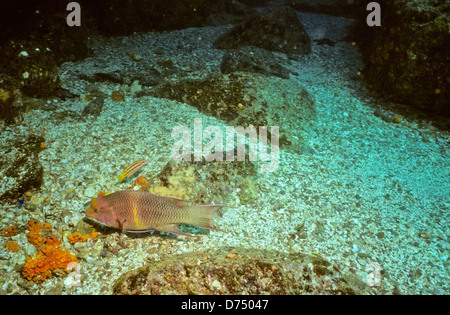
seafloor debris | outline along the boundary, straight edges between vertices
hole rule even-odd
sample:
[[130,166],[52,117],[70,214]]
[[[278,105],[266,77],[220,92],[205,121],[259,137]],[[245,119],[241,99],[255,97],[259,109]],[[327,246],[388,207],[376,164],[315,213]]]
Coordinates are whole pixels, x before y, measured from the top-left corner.
[[379,108],[374,111],[374,115],[382,119],[383,121],[391,123],[399,123],[403,121],[403,118],[402,118],[394,113],[389,111],[380,109]]

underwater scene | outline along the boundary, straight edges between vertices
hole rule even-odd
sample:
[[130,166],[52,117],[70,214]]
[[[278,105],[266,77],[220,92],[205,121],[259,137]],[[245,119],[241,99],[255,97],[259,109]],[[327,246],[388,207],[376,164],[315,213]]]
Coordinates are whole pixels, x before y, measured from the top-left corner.
[[[450,293],[450,132],[450,1],[444,0],[215,0],[174,0],[26,1],[4,0],[0,18],[0,295],[446,295]],[[262,299],[244,307],[263,309]],[[180,308],[200,309],[202,305],[188,304]]]

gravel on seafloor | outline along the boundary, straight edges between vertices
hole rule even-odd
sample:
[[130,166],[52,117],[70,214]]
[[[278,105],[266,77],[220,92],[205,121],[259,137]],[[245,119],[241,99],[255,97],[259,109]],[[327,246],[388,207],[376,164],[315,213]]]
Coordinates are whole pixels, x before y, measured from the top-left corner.
[[[0,238],[0,292],[8,294],[16,293],[111,294],[114,282],[124,273],[142,266],[148,262],[184,252],[202,252],[223,247],[256,248],[294,253],[316,254],[341,265],[341,271],[367,281],[370,262],[381,266],[382,289],[379,293],[396,291],[406,294],[449,294],[449,215],[450,167],[448,134],[439,131],[426,122],[405,119],[399,124],[388,123],[373,115],[375,101],[365,94],[361,81],[352,79],[364,68],[356,45],[343,40],[343,29],[350,23],[349,19],[316,14],[298,13],[312,40],[326,37],[337,42],[334,46],[313,44],[313,53],[291,62],[292,71],[298,73],[292,80],[296,80],[316,98],[318,120],[309,139],[309,149],[303,154],[282,150],[277,172],[258,174],[259,193],[253,205],[241,205],[236,194],[232,195],[232,202],[216,224],[223,231],[212,231],[198,238],[164,237],[158,234],[133,237],[113,233],[73,247],[64,239],[63,247],[86,255],[80,264],[81,286],[70,278],[51,278],[40,285],[24,280],[19,271],[26,257],[35,253],[34,247],[28,243],[24,232],[10,238],[22,247],[17,253],[9,253],[4,248],[7,238]],[[39,156],[45,170],[43,188],[32,195],[40,206],[31,212],[25,207],[3,204],[0,214],[0,229],[12,225],[25,227],[30,217],[50,223],[61,234],[77,225],[84,216],[84,204],[100,191],[111,192],[125,188],[117,183],[116,178],[128,164],[141,159],[149,160],[142,173],[149,176],[158,174],[169,160],[173,141],[170,137],[172,127],[185,124],[191,129],[194,117],[203,117],[203,127],[210,125],[224,126],[223,122],[203,115],[190,106],[173,101],[145,96],[140,98],[127,93],[125,102],[116,102],[106,98],[101,115],[95,119],[77,120],[67,119],[57,123],[49,119],[52,111],[32,110],[25,113],[21,124],[5,128],[0,137],[0,141],[33,132],[45,135],[47,147]],[[151,33],[113,39],[93,39],[92,46],[98,57],[116,55],[118,60],[130,50],[143,57],[156,44],[173,63],[189,71],[198,71],[205,65],[213,72],[218,72],[222,52],[211,48],[211,42],[225,31],[225,27],[203,27],[163,33]],[[54,101],[59,111],[69,110],[80,114],[87,103],[80,100]],[[68,81],[63,74],[74,65],[67,62],[59,69],[64,86],[85,94],[83,83]],[[106,83],[99,86],[106,94],[129,87]],[[173,51],[174,43],[183,43],[183,48]]]

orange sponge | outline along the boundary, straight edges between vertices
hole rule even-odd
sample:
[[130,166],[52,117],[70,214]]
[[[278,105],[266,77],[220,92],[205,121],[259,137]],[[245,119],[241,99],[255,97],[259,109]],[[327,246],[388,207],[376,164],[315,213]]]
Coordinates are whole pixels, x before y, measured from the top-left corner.
[[27,258],[23,267],[22,273],[25,278],[36,282],[45,280],[52,276],[52,271],[58,270],[62,270],[67,272],[66,269],[67,265],[72,262],[78,262],[75,256],[64,250],[56,246],[52,245],[44,245],[40,251],[36,255]]
[[66,251],[60,248],[61,242],[52,232],[50,224],[46,223],[36,222],[31,218],[28,224],[29,231],[27,234],[28,241],[37,248],[41,247],[36,255],[27,258],[21,272],[26,279],[34,281],[43,281],[51,277],[53,271],[66,271],[67,265],[72,262],[78,262],[75,256],[68,251]]
[[95,231],[93,231],[90,235],[88,234],[75,233],[67,235],[67,238],[68,240],[72,245],[79,242],[84,242],[91,238],[92,239],[96,238],[98,235],[99,234]]

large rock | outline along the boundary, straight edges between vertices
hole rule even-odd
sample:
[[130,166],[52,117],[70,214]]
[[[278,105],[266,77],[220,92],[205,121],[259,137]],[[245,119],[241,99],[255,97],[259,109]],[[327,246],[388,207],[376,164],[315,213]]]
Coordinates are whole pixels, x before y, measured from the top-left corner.
[[364,18],[357,27],[358,40],[365,60],[366,67],[365,73],[370,83],[378,90],[381,95],[386,96],[394,101],[407,104],[420,109],[430,110],[450,117],[450,56],[448,47],[450,47],[450,2],[443,0],[381,0],[382,14],[381,27],[368,27]]
[[279,126],[280,140],[281,145],[292,145],[292,149],[302,152],[305,147],[305,141],[316,116],[314,99],[306,90],[295,81],[282,79],[277,77],[269,77],[255,73],[235,72],[230,74],[202,79],[187,79],[174,82],[167,82],[156,87],[150,92],[152,96],[170,99],[186,103],[195,107],[203,113],[225,121],[230,125],[246,127],[252,125],[256,127],[267,126],[269,130],[271,126]]
[[341,16],[349,16],[354,17],[358,12],[358,8],[362,3],[368,1],[362,0],[302,0],[285,0],[284,4],[293,8],[296,10],[310,12],[332,15]]
[[271,52],[255,47],[246,46],[239,49],[229,51],[222,57],[221,68],[221,72],[224,74],[238,71],[251,72],[267,75],[272,75],[287,79],[290,77],[290,72],[287,67],[283,66],[283,61],[279,59]]
[[160,31],[167,30],[180,29],[202,25],[212,6],[211,0],[193,0],[189,1],[175,0],[130,0],[126,1],[118,0],[101,0],[92,4],[86,4],[92,7],[97,18],[96,25],[102,34],[108,36],[130,35],[134,32],[144,32],[154,30]]
[[261,191],[258,184],[258,171],[256,163],[247,160],[243,161],[226,161],[224,156],[223,161],[215,161],[209,162],[204,159],[196,162],[191,155],[191,161],[185,161],[175,162],[171,159],[159,174],[149,180],[149,184],[143,189],[156,194],[170,196],[182,199],[189,200],[195,204],[206,204],[210,203],[219,204],[231,204],[235,200],[233,194],[238,195],[240,204],[252,204],[260,197]]
[[21,198],[24,193],[32,189],[38,188],[42,185],[43,177],[43,167],[40,162],[38,155],[43,149],[44,138],[35,135],[31,135],[26,138],[20,138],[13,140],[4,141],[0,142],[0,176],[1,180],[0,189],[0,201],[9,201]]
[[[152,262],[141,268],[124,274],[114,284],[114,294],[149,295],[188,295],[202,295],[211,294],[224,295],[273,294],[277,295],[286,294],[325,294],[348,295],[366,293],[368,286],[356,278],[343,276],[327,261],[320,257],[301,254],[290,254],[252,249],[225,248],[214,252],[196,253],[187,253],[158,261]],[[203,256],[207,256],[206,260]]]
[[15,118],[19,115],[20,111],[23,107],[22,96],[18,82],[10,76],[0,74],[0,119],[1,119],[8,123],[13,123]]
[[214,42],[213,47],[221,49],[236,49],[245,46],[256,46],[271,51],[283,52],[290,55],[295,54],[309,54],[311,51],[311,46],[310,39],[303,26],[298,19],[296,12],[291,8],[285,7],[267,9],[250,15],[241,22],[220,37]]
[[86,27],[67,27],[66,19],[68,12],[66,8],[67,2],[62,1],[55,5],[54,1],[49,0],[26,2],[6,0],[3,4],[0,14],[0,65],[1,73],[8,75],[17,80],[23,93],[34,97],[48,97],[58,92],[59,88],[59,78],[56,72],[56,67],[65,61],[75,61],[86,57],[88,53],[87,41],[88,33]]

